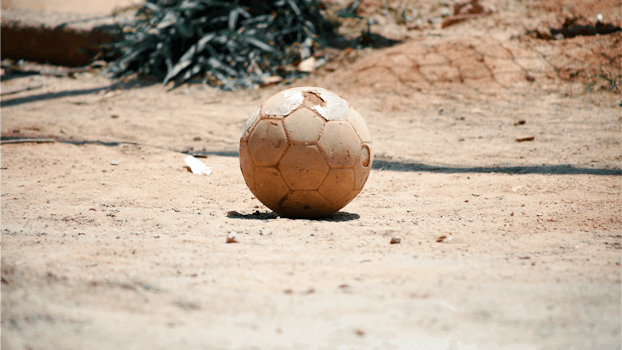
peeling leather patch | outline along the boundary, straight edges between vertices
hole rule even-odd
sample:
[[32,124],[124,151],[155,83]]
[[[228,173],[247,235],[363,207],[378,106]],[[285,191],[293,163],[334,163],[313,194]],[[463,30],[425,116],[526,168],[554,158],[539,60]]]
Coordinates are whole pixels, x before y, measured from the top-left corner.
[[287,90],[287,91],[280,92],[284,95],[285,99],[280,103],[272,110],[266,112],[266,116],[271,116],[275,115],[282,116],[288,116],[291,112],[302,104],[304,98],[302,92],[298,91]]
[[322,117],[328,121],[337,120],[347,120],[348,116],[349,106],[343,99],[336,95],[328,91],[318,90],[321,98],[326,102],[325,106],[316,105],[313,110],[317,111]]

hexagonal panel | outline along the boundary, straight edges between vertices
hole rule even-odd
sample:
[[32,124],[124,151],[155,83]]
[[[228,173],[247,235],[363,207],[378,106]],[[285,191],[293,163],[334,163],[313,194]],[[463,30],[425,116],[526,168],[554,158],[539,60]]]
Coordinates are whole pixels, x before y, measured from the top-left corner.
[[280,173],[275,167],[255,167],[255,189],[252,191],[261,202],[272,210],[277,211],[279,207],[279,204],[284,197],[289,193],[289,187],[287,186]]
[[251,133],[248,141],[248,145],[250,153],[256,166],[272,166],[276,165],[289,146],[284,129],[280,120],[267,120],[265,119],[260,121]]
[[349,193],[354,189],[355,178],[353,169],[349,168],[344,169],[331,169],[323,182],[318,189],[319,194],[333,204],[339,204],[344,198]]
[[337,168],[352,167],[359,157],[361,141],[351,125],[348,121],[331,121],[326,124],[319,141],[318,146],[326,158],[331,168]]
[[262,106],[262,109],[264,116],[272,118],[281,118],[288,115],[303,103],[303,95],[301,91],[289,89],[280,92],[274,95],[265,101]]
[[253,129],[253,128],[256,124],[258,122],[261,109],[261,107],[258,107],[255,111],[249,118],[246,123],[242,133],[241,140],[242,141],[247,141]]
[[373,164],[373,156],[372,149],[370,144],[365,144],[361,146],[361,157],[356,161],[354,166],[355,182],[355,189],[361,190],[366,182]]
[[318,141],[322,130],[325,124],[325,120],[310,110],[304,107],[301,107],[285,118],[283,122],[286,133],[290,143],[314,143]]
[[254,172],[254,165],[252,159],[248,150],[248,144],[245,142],[241,142],[239,151],[240,155],[240,163],[241,171],[243,175],[247,185],[252,191],[255,187]]
[[350,107],[349,116],[349,120],[352,126],[362,142],[371,143],[372,141],[368,129],[364,120],[362,117],[354,108]]
[[316,191],[293,191],[287,195],[280,207],[286,216],[302,217],[318,217],[326,214],[331,204]]
[[323,156],[315,145],[291,145],[279,163],[279,169],[289,187],[293,190],[316,190],[321,184],[329,170],[329,168]]

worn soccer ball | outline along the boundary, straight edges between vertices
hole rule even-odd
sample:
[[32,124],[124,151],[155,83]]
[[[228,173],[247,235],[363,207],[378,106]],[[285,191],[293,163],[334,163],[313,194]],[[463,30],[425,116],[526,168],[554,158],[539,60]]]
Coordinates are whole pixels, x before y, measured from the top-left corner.
[[261,202],[278,214],[288,217],[321,217],[330,215],[341,209],[356,197],[366,182],[373,162],[372,143],[366,124],[360,114],[345,100],[333,92],[318,87],[303,87],[285,90],[267,99],[251,116],[245,126],[240,141],[240,159],[241,169],[248,187]]

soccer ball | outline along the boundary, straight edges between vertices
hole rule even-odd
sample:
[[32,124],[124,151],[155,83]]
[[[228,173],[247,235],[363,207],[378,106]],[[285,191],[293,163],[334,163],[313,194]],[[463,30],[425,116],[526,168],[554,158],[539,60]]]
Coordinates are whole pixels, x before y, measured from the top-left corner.
[[250,117],[244,128],[240,141],[240,165],[247,185],[258,200],[278,214],[288,217],[321,217],[333,214],[353,200],[363,188],[371,169],[373,158],[370,136],[363,118],[348,102],[331,91],[315,87],[302,87],[284,90],[266,100]]

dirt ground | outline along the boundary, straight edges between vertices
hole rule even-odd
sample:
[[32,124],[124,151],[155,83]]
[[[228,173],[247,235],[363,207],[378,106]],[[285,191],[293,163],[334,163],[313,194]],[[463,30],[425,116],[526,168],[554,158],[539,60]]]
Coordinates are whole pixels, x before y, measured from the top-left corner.
[[[89,71],[70,77],[30,76],[2,80],[2,103],[2,138],[53,138],[55,143],[4,143],[1,150],[2,264],[2,349],[621,349],[622,148],[620,82],[620,34],[547,41],[529,37],[524,31],[573,11],[590,18],[602,12],[620,24],[620,2],[577,3],[558,1],[531,3],[497,1],[495,14],[444,28],[432,27],[409,31],[390,20],[371,29],[406,41],[391,48],[338,51],[326,67],[292,84],[246,91],[226,92],[203,85],[186,85],[173,90],[145,78],[118,82]],[[355,200],[334,216],[320,220],[297,220],[278,217],[252,196],[239,170],[238,141],[247,118],[264,99],[289,86],[321,86],[341,94],[364,116],[373,139],[375,159],[367,185]],[[187,154],[196,154],[215,170],[208,176],[194,175],[184,167]],[[226,244],[226,236],[236,232],[240,244]],[[440,10],[426,3],[423,14]],[[401,238],[400,244],[389,244],[393,237]]]

